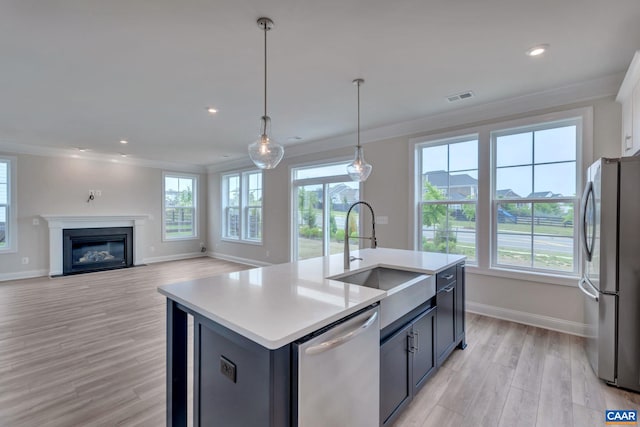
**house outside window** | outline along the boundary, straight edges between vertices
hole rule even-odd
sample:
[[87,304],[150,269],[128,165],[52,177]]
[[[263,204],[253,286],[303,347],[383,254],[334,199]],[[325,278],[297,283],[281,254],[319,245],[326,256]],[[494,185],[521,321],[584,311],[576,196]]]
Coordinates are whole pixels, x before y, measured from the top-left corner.
[[13,157],[0,157],[0,253],[5,252],[15,252],[17,249],[17,230],[15,182],[15,169],[16,159]]
[[222,239],[241,241],[249,243],[261,243],[263,230],[263,176],[261,171],[247,171],[222,175]]
[[197,238],[198,234],[197,225],[197,219],[198,177],[194,175],[172,173],[164,172],[163,177],[163,240],[176,240]]
[[469,263],[473,265],[476,261],[476,217],[478,186],[478,140],[476,135],[428,142],[416,146],[419,175],[417,201],[418,199],[418,233],[419,249],[426,251],[466,255]]

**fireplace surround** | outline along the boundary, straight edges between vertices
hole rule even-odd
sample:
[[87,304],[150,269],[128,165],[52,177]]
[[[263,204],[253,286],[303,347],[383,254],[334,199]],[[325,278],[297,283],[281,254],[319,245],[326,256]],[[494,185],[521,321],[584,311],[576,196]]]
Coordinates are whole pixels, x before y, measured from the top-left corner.
[[133,266],[144,264],[144,254],[143,250],[144,246],[145,226],[147,215],[90,215],[86,216],[68,215],[40,215],[48,222],[49,232],[49,274],[51,277],[63,275],[63,234],[64,230],[91,228],[132,227],[131,262]]

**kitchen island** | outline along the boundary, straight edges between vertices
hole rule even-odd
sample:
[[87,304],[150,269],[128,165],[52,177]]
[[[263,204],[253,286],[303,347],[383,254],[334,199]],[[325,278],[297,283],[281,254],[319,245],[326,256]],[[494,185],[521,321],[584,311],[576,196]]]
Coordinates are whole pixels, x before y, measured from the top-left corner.
[[[383,267],[432,275],[452,271],[437,280],[439,290],[441,281],[448,296],[456,295],[452,286],[459,270],[457,307],[464,311],[464,260],[463,256],[379,248],[356,251],[354,255],[363,259],[352,261],[350,271],[345,271],[341,254],[243,271],[164,286],[158,289],[167,299],[167,425],[186,425],[187,411],[187,314],[194,315],[194,425],[210,425],[213,418],[221,425],[250,425],[283,426],[295,425],[295,386],[291,385],[295,359],[292,354],[292,345],[295,341],[375,304],[387,297],[388,292],[331,279],[377,267]],[[442,312],[451,317],[451,322],[441,322],[443,327],[449,324],[454,341],[442,347],[446,357],[456,346],[464,347],[464,321],[452,311],[455,305],[453,299]],[[415,309],[431,312],[433,334],[438,331],[435,315],[437,298],[435,285],[429,300]],[[382,339],[397,337],[405,319],[398,320],[381,332]],[[431,353],[435,370],[439,357],[434,336],[434,347]],[[409,329],[407,337],[413,336]],[[409,398],[414,394],[410,388]],[[393,412],[401,410],[400,405]]]

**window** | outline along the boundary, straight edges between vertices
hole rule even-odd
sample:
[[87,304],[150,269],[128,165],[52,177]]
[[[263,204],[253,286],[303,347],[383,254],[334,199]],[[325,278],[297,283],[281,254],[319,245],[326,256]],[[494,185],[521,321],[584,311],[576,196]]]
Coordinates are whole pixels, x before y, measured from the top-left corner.
[[163,220],[163,236],[164,240],[174,240],[195,238],[198,236],[197,229],[197,188],[198,180],[197,176],[183,174],[163,173],[163,191],[164,197]]
[[222,238],[253,243],[262,243],[263,205],[263,188],[262,171],[249,171],[240,173],[226,174],[222,176],[222,222]]
[[[310,166],[299,167],[292,169],[292,182],[293,186],[292,203],[292,234],[293,238],[292,247],[292,259],[297,260],[344,252],[344,247],[346,215],[350,205],[359,200],[360,186],[358,182],[352,181],[346,172],[347,162],[342,162]],[[359,235],[359,205],[354,208],[349,218],[349,235]],[[351,251],[359,248],[359,242],[349,240]]]
[[466,255],[470,264],[476,264],[476,218],[478,187],[478,140],[476,135],[459,138],[442,140],[416,145],[419,175],[417,188],[419,192],[416,197],[418,201],[418,235],[419,249],[426,251]]
[[0,157],[0,253],[5,252],[15,252],[17,249],[17,223],[16,219],[15,184],[15,167],[16,159],[12,157]]
[[578,209],[577,186],[577,150],[579,138],[580,120],[569,120],[560,122],[546,123],[524,128],[496,131],[491,134],[495,178],[492,193],[492,202],[494,250],[492,254],[492,264],[496,266],[577,273],[576,252],[577,231],[574,226],[576,213]]
[[465,255],[472,272],[549,283],[573,285],[579,272],[581,253],[578,246],[578,229],[575,225],[578,217],[582,171],[592,162],[592,108],[581,108],[497,123],[491,123],[427,138],[415,138],[412,142],[415,170],[414,192],[415,203],[412,215],[414,246],[416,250]]

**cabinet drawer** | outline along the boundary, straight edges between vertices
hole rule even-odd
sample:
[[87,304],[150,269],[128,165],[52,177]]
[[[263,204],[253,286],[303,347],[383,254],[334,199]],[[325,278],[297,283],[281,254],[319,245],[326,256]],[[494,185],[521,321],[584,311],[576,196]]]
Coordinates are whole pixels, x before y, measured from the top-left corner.
[[437,274],[436,278],[437,292],[444,288],[448,286],[456,281],[456,266],[453,266]]

